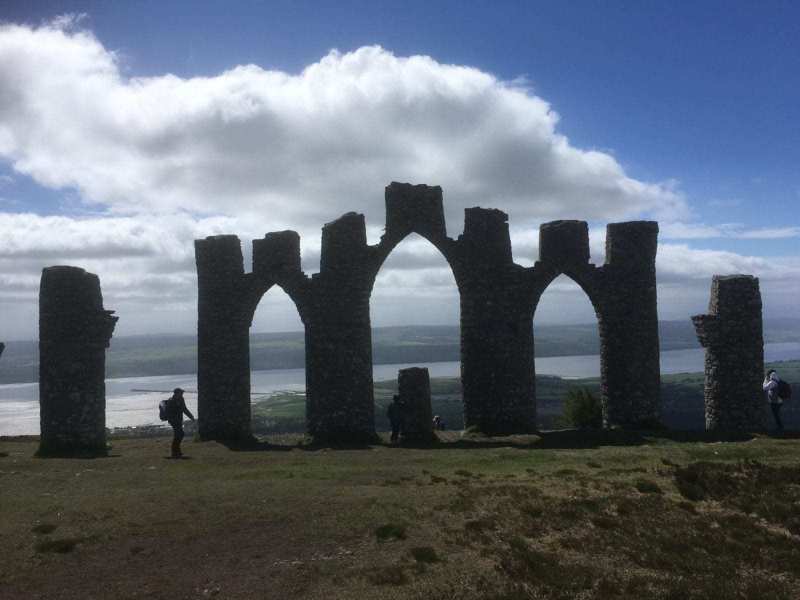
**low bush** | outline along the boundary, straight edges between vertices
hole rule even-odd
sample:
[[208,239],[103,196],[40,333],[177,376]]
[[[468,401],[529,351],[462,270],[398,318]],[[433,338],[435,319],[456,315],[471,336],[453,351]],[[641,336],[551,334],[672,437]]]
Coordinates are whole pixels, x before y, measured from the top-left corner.
[[599,398],[595,396],[588,390],[584,388],[577,388],[569,391],[564,403],[564,420],[567,425],[583,429],[595,429],[602,427],[602,406]]

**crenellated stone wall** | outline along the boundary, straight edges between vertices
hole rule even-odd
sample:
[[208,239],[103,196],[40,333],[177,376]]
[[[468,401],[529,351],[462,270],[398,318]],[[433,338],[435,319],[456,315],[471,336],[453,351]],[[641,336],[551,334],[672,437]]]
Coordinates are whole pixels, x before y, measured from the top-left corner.
[[77,267],[55,266],[43,269],[40,286],[39,307],[39,344],[40,362],[39,385],[41,434],[38,454],[43,456],[85,454],[106,455],[105,404],[105,354],[117,320],[112,311],[104,310],[99,278]]
[[692,320],[700,343],[705,349],[705,383],[704,388],[706,429],[710,431],[729,432],[756,431],[763,430],[766,425],[766,409],[761,385],[764,373],[762,305],[758,279],[748,275],[733,275],[729,276],[714,276],[712,280],[708,314],[692,316]]
[[589,263],[588,224],[580,221],[556,221],[540,228],[540,260],[530,269],[513,263],[507,215],[499,209],[466,208],[464,233],[454,240],[446,234],[441,187],[393,183],[385,189],[386,227],[379,244],[368,245],[364,215],[350,212],[323,227],[320,272],[309,278],[300,269],[299,237],[293,232],[274,232],[253,243],[253,273],[244,274],[240,243],[235,236],[217,236],[196,241],[199,290],[198,311],[198,372],[200,433],[204,440],[249,437],[249,359],[248,332],[259,298],[274,284],[280,285],[296,304],[306,330],[307,425],[309,433],[319,440],[352,442],[375,439],[369,299],[378,272],[391,251],[408,235],[415,232],[437,247],[452,270],[460,295],[461,325],[461,364],[465,425],[490,434],[528,433],[536,429],[533,316],[540,297],[553,278],[565,272],[589,294],[600,323],[604,417],[607,427],[642,427],[658,421],[660,377],[655,268],[658,225],[650,221],[608,225],[606,264],[598,268]]

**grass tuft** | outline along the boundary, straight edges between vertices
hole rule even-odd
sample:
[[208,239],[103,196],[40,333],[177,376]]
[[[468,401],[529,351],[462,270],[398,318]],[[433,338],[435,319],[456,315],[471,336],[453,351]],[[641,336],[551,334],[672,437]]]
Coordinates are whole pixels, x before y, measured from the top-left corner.
[[58,539],[47,539],[39,541],[35,544],[34,548],[37,553],[54,553],[65,554],[71,552],[80,542],[84,541],[84,538],[62,538]]
[[411,556],[418,562],[423,563],[434,563],[442,561],[434,548],[429,546],[423,546],[419,547],[415,547],[410,549]]
[[403,568],[395,564],[390,566],[376,567],[367,574],[367,579],[372,583],[376,585],[392,585],[397,586],[407,584],[409,580]]
[[387,541],[391,539],[404,540],[407,536],[407,525],[403,523],[388,523],[377,528],[375,531],[376,538],[380,541]]
[[657,483],[651,480],[643,479],[638,479],[635,483],[635,487],[640,493],[647,494],[662,494],[663,492],[660,487]]
[[41,523],[32,527],[31,531],[36,534],[48,534],[53,532],[57,527],[57,525],[50,523]]

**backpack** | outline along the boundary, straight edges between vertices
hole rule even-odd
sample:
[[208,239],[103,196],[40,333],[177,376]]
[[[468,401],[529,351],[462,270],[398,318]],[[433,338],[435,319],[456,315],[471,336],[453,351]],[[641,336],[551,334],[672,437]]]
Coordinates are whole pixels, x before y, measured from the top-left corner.
[[792,393],[791,385],[787,382],[783,380],[778,380],[777,393],[778,397],[784,400],[790,400]]
[[166,399],[159,402],[159,417],[161,421],[168,421],[174,412],[171,400],[171,399]]

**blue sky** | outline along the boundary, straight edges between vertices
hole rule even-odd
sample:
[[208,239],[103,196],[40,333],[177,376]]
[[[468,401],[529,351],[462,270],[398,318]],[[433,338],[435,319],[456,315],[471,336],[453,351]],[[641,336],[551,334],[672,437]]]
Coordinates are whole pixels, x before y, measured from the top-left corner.
[[[778,286],[784,296],[776,313],[790,317],[800,222],[795,210],[800,202],[800,126],[800,5],[788,2],[709,2],[685,3],[606,2],[535,3],[495,2],[355,2],[317,3],[281,2],[35,2],[5,2],[0,9],[0,20],[32,28],[67,13],[87,15],[67,29],[88,31],[105,51],[113,52],[121,78],[159,78],[171,73],[182,81],[199,76],[213,78],[239,65],[255,64],[263,70],[296,75],[335,48],[344,54],[376,44],[395,57],[428,56],[438,65],[463,65],[524,87],[529,95],[543,100],[560,118],[554,128],[580,151],[597,150],[613,158],[631,180],[661,186],[659,193],[675,192],[683,204],[684,214],[656,212],[653,202],[625,214],[633,218],[660,218],[664,241],[699,251],[716,251],[754,259],[781,259],[790,275]],[[75,182],[49,182],[34,169],[20,167],[20,152],[0,156],[2,211],[9,213],[31,212],[46,215],[133,214],[130,202],[108,200],[109,187],[94,188],[76,175]],[[210,206],[197,214],[243,219],[242,214]],[[617,213],[586,215],[596,229]],[[521,213],[533,223],[558,213]],[[700,284],[692,307],[701,304]],[[187,210],[178,200],[170,209]],[[756,272],[767,280],[778,275]]]

